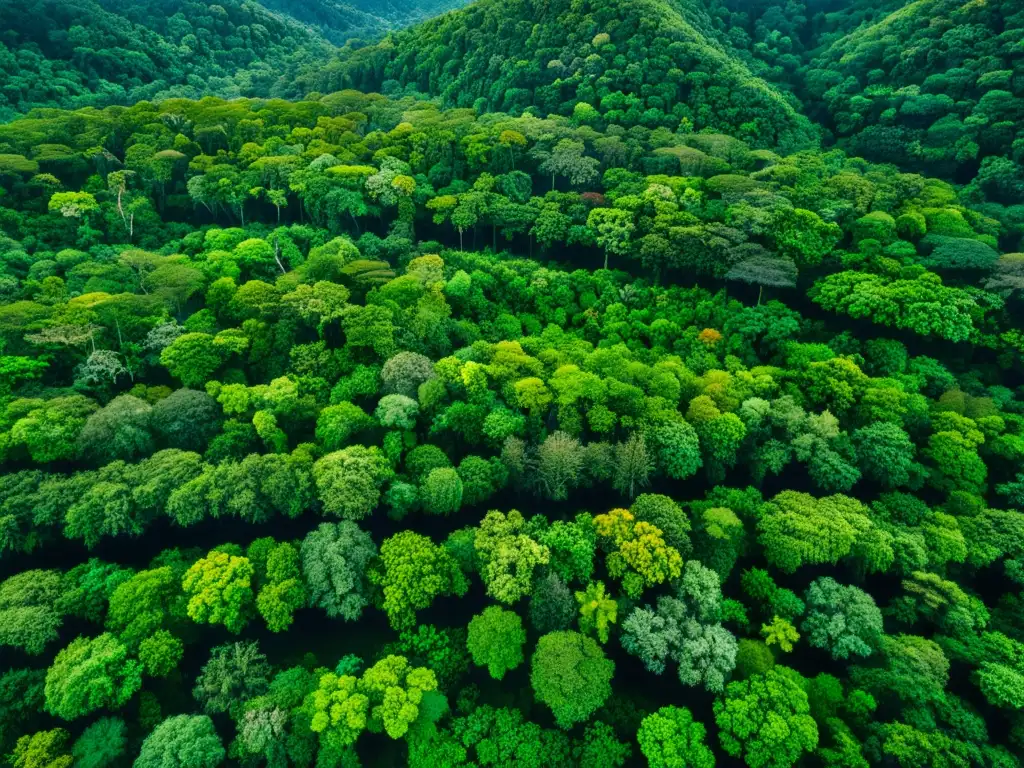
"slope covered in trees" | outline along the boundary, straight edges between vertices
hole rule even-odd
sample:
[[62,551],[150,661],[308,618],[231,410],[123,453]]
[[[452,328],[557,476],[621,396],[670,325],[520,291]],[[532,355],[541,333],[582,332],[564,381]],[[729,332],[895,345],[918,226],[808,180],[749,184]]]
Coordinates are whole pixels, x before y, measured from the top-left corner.
[[336,44],[340,45],[353,38],[375,37],[391,29],[404,27],[466,4],[466,0],[352,0],[345,2],[338,0],[260,0],[260,4],[314,27],[327,39]]
[[1021,126],[1024,115],[1024,8],[1012,0],[994,0],[982,3],[964,3],[957,0],[922,0],[910,3],[877,21],[836,40],[813,58],[804,79],[809,113],[824,120],[850,150],[882,161],[906,163],[967,183],[982,169],[976,182],[990,198],[1000,202],[1018,202],[1024,189],[1024,137]]
[[225,96],[269,94],[281,75],[300,63],[328,55],[331,47],[308,27],[271,12],[254,3],[237,0],[138,0],[7,0],[0,9],[0,120],[35,107],[77,107],[125,104],[177,95],[195,97],[210,94]]
[[942,0],[837,3],[794,0],[783,4],[768,0],[753,3],[710,0],[715,30],[758,75],[800,97],[804,113],[824,128],[827,141],[834,140],[854,154],[967,183],[974,199],[1000,204],[1018,203],[1024,190],[1024,170],[1020,127],[1024,77],[1024,14],[1019,3],[1010,0],[979,3]]
[[0,4],[0,122],[36,107],[68,107],[101,106],[180,96],[268,96],[285,88],[300,68],[320,63],[330,56],[334,46],[354,37],[376,37],[390,28],[439,13],[461,3],[457,0],[362,1],[349,4],[327,0],[271,0],[261,3],[238,0],[6,0]]
[[582,124],[611,123],[622,126],[712,128],[763,146],[801,147],[813,142],[816,133],[790,100],[749,72],[710,31],[710,20],[700,3],[669,0],[590,2],[519,0],[512,2],[486,0],[393,35],[378,45],[343,51],[336,62],[316,69],[298,81],[299,89],[325,91],[341,88],[395,92],[405,90],[438,96],[446,106],[473,107],[479,111],[533,112],[571,115]]

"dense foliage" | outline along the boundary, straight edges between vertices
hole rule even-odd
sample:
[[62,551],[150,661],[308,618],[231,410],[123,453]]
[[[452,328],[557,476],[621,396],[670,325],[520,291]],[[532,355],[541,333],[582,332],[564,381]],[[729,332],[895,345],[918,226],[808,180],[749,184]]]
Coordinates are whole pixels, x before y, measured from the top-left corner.
[[338,0],[153,0],[5,0],[0,8],[0,122],[36,107],[78,107],[123,104],[175,96],[195,98],[210,94],[222,96],[265,96],[288,89],[294,76],[330,55],[334,45],[359,37],[375,38],[391,27],[426,18],[462,4],[461,0],[353,0],[349,3]]
[[[42,107],[0,126],[0,758],[13,766],[544,766],[975,766],[1016,768],[1024,751],[1024,265],[1016,200],[987,173],[1017,161],[992,104],[1019,109],[1017,91],[995,98],[967,90],[935,120],[962,119],[979,151],[945,157],[906,133],[908,152],[889,158],[874,129],[933,131],[908,103],[928,93],[926,69],[1019,67],[1020,53],[983,52],[987,34],[1018,29],[1009,2],[950,9],[898,2],[770,6],[760,3],[480,3],[367,47],[359,43],[291,82],[312,49],[288,34],[316,35],[251,3],[202,7],[277,19],[282,26],[203,37],[201,16],[164,3],[51,2],[36,5],[75,23],[14,59],[28,73],[42,60],[74,62],[51,92],[3,90],[11,111]],[[206,41],[194,58],[131,29],[123,40],[179,67],[159,85],[131,51],[104,35],[115,12]],[[341,5],[286,3],[292,16],[333,25]],[[799,78],[830,85],[835,114],[811,110]],[[304,99],[163,97],[302,91]],[[1,42],[29,49],[24,8]],[[403,19],[429,6],[394,3],[389,14]],[[907,20],[925,11],[936,19],[927,35]],[[968,62],[954,52],[956,40],[979,42]]]

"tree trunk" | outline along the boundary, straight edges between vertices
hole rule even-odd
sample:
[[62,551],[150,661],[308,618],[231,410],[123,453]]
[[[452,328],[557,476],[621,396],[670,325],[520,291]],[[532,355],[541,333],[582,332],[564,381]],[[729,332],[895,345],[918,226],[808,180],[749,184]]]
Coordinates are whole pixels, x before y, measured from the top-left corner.
[[604,269],[607,270],[608,268],[608,264],[609,254],[608,249],[605,249],[604,256]]
[[759,285],[759,292],[758,297],[757,306],[760,306],[763,292],[763,285]]

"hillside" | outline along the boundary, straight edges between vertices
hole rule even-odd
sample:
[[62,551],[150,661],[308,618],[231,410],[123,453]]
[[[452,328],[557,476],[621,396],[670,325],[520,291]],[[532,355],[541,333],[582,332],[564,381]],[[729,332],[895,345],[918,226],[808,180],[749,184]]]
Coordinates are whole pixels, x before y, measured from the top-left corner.
[[991,199],[1006,203],[1019,202],[1024,188],[1024,174],[1019,164],[1024,158],[1024,9],[1017,0],[992,0],[966,3],[961,0],[917,0],[832,42],[815,56],[804,76],[804,100],[809,116],[822,122],[852,153],[901,164],[968,183],[982,169],[976,184]]
[[378,36],[391,29],[401,28],[465,5],[468,0],[351,0],[347,3],[336,0],[259,0],[261,5],[313,27],[328,40],[339,45],[353,38]]
[[459,5],[461,0],[357,0],[350,4],[327,0],[265,0],[262,4],[238,0],[6,0],[0,4],[0,122],[38,106],[78,108],[177,97],[224,96],[268,96],[282,89],[302,65],[311,66],[330,57],[334,46],[354,37],[375,38],[389,29]]
[[329,55],[330,45],[309,28],[244,0],[78,0],[7,0],[0,7],[0,120],[38,106],[80,107],[130,103],[176,96],[197,97],[208,94],[230,96],[268,94],[279,77],[300,62]]
[[485,0],[390,36],[376,46],[343,49],[332,64],[314,69],[299,80],[295,92],[349,89],[419,92],[439,97],[445,106],[473,107],[479,112],[491,111],[571,114],[579,123],[675,128],[682,124],[696,131],[710,127],[763,146],[793,147],[811,144],[816,133],[790,100],[752,73],[731,54],[712,31],[711,20],[699,3],[653,0],[600,2],[559,0]]
[[784,89],[799,90],[803,71],[816,50],[841,38],[860,27],[871,23],[905,4],[906,0],[788,0],[784,3],[774,0],[704,0],[719,38],[744,60],[755,74]]

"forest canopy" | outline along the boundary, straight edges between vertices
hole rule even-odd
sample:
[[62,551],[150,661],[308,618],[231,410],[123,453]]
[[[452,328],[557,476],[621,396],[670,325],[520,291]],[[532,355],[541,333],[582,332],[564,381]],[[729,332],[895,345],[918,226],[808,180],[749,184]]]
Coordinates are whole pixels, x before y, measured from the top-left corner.
[[5,118],[0,134],[0,763],[18,768],[373,766],[458,767],[965,766],[1019,768],[1024,743],[1024,218],[1017,189],[1021,14],[1010,4],[811,2],[478,3],[373,42],[332,47],[348,8],[398,22],[443,9],[435,4],[226,3],[39,0],[38,11],[72,23],[40,38],[23,11],[0,34]]

